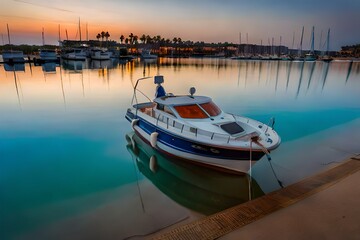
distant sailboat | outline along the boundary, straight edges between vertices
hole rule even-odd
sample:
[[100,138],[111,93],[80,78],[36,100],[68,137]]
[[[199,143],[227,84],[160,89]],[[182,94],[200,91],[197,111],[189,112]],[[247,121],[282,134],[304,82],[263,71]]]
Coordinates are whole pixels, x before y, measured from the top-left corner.
[[315,61],[316,59],[316,57],[314,53],[314,26],[312,27],[311,42],[311,48],[310,52],[305,55],[305,59],[303,60],[308,61]]
[[[19,63],[23,63],[25,62],[23,53],[22,51],[18,51],[10,49],[11,50],[3,50],[2,53],[3,61],[6,63],[10,64]],[[7,23],[8,41],[10,46],[11,46],[10,35],[9,27]]]
[[320,59],[325,62],[329,62],[333,60],[334,59],[330,56],[329,55],[329,47],[330,41],[329,43],[330,39],[330,27],[328,30],[326,44],[326,51],[325,56],[324,56]]
[[[82,46],[81,44],[82,40],[81,30],[80,17],[79,19],[78,26],[78,30],[80,42],[80,46],[78,47],[74,47],[63,49],[62,48],[62,53],[61,55],[62,59],[68,60],[79,61],[85,61],[87,56],[87,49]],[[66,36],[68,40],[68,34],[66,29]]]
[[44,48],[45,44],[44,31],[44,27],[42,30],[42,40],[43,46],[39,51],[40,61],[43,62],[54,62],[58,60],[57,54],[55,50],[53,49]]
[[303,55],[302,54],[302,45],[303,39],[304,29],[304,25],[302,28],[302,32],[301,37],[300,44],[298,52],[298,56],[295,57],[294,60],[301,61],[305,60],[304,59]]
[[231,57],[231,59],[236,60],[243,60],[250,59],[249,57],[245,56],[243,52],[240,50],[242,42],[241,44],[241,33],[239,33],[239,44],[236,56]]

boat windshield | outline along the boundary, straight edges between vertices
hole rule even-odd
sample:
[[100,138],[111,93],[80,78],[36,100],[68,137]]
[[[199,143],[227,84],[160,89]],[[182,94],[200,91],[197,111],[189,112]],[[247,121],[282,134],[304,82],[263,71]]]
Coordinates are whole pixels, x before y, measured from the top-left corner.
[[199,105],[212,117],[217,116],[221,113],[221,112],[220,108],[215,104],[211,101],[210,102],[202,104]]
[[178,106],[174,106],[174,108],[182,118],[199,119],[208,118],[208,116],[198,105],[194,104],[192,105],[186,105]]

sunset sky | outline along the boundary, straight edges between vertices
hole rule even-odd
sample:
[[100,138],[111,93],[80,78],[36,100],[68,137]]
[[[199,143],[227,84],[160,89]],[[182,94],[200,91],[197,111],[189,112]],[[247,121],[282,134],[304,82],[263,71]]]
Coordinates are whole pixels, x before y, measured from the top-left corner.
[[[50,0],[0,0],[0,31],[1,35],[0,44],[8,42],[7,36],[6,23],[9,24],[12,44],[42,44],[41,32],[43,27],[45,31],[45,42],[49,44],[56,44],[58,39],[58,27],[60,23],[61,39],[66,39],[65,30],[67,30],[69,39],[79,39],[78,28],[79,17],[81,20],[82,38],[86,39],[86,22],[88,26],[89,39],[95,39],[96,34],[104,30],[110,33],[110,39],[119,41],[120,35],[128,36],[131,32],[139,36],[143,34],[152,36],[157,35],[167,38],[179,37],[183,40],[214,42],[239,42],[239,33],[242,33],[242,43],[246,43],[246,33],[250,43],[260,44],[261,40],[265,46],[273,37],[278,45],[282,36],[282,44],[292,48],[293,33],[295,32],[295,40],[294,49],[299,45],[302,25],[305,29],[303,49],[310,48],[310,40],[311,28],[315,25],[315,48],[318,49],[320,45],[324,45],[327,29],[331,29],[331,42],[330,46],[332,50],[339,50],[341,46],[360,43],[360,1],[356,0],[235,0]],[[322,31],[322,40],[320,44],[320,37]]]

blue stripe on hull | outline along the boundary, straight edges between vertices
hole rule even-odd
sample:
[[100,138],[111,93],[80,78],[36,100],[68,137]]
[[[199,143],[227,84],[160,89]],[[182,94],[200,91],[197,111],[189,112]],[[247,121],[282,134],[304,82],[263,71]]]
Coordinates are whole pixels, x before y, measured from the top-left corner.
[[[228,149],[216,147],[209,146],[195,142],[189,141],[187,139],[174,135],[159,128],[140,118],[137,125],[142,129],[149,135],[155,131],[159,133],[158,138],[157,136],[158,141],[167,146],[174,149],[185,152],[201,156],[215,158],[219,159],[234,160],[249,160],[250,156],[250,151],[245,151]],[[263,152],[253,151],[252,154],[252,160],[256,161],[260,159],[264,154]],[[131,112],[132,116],[127,114],[126,118],[131,121],[129,118],[133,119],[134,115]]]

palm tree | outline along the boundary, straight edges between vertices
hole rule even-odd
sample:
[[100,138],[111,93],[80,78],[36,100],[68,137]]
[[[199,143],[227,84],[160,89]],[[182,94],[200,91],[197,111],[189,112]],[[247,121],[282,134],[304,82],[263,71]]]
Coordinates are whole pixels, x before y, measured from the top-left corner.
[[110,36],[109,32],[107,31],[104,36],[106,39],[107,42],[108,40],[108,39]]
[[138,42],[138,36],[136,35],[134,35],[133,39],[133,43],[137,44]]
[[106,47],[108,47],[108,39],[110,36],[109,32],[107,30],[104,36],[106,40]]
[[133,39],[134,35],[132,32],[129,36],[130,45],[131,44],[133,44]]
[[99,32],[96,36],[97,40],[98,40],[98,42],[101,37],[100,33]]
[[103,30],[101,33],[102,42],[104,40],[105,36],[105,32]]
[[158,44],[161,40],[161,37],[162,36],[158,35],[156,37],[156,41]]
[[147,44],[151,44],[152,43],[152,39],[148,34],[146,37],[146,42]]
[[123,34],[122,36],[121,34],[120,39],[121,44],[122,44],[125,38]]
[[140,39],[142,42],[144,44],[146,40],[147,39],[145,34],[143,34],[140,38]]
[[178,38],[176,37],[173,38],[173,43],[176,44],[178,42]]
[[128,44],[129,43],[129,39],[127,37],[125,40],[125,44]]

